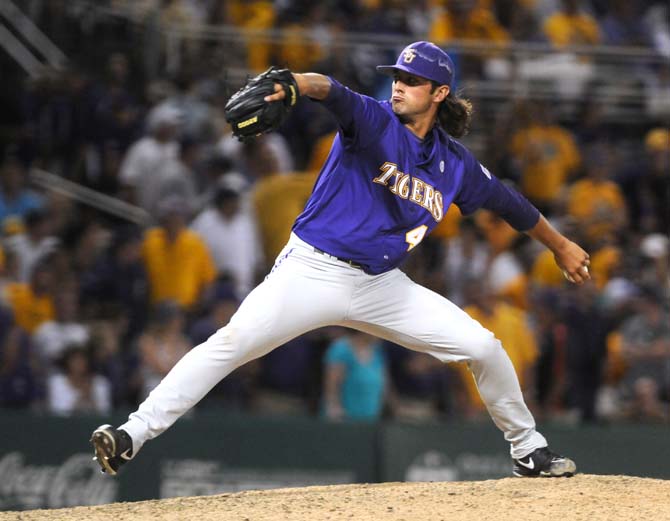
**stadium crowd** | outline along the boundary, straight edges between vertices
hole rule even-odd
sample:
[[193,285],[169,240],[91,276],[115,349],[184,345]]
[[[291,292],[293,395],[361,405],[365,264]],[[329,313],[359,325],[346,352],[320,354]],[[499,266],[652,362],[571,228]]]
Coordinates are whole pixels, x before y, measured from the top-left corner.
[[[471,144],[490,171],[516,185],[558,228],[590,251],[593,281],[579,288],[567,283],[550,255],[495,215],[482,211],[465,219],[454,206],[403,268],[411,277],[463,307],[502,341],[518,373],[528,403],[540,419],[571,422],[616,421],[670,422],[670,45],[669,8],[662,2],[547,0],[354,0],[331,2],[283,1],[115,1],[106,4],[128,16],[103,14],[86,2],[20,2],[40,27],[71,59],[67,66],[28,79],[17,73],[2,92],[3,120],[0,191],[0,407],[66,415],[134,408],[182,356],[226,323],[240,302],[271,268],[311,190],[337,129],[325,109],[302,99],[280,131],[243,144],[232,137],[221,112],[232,86],[223,73],[228,67],[257,72],[273,64],[326,73],[358,91],[381,97],[389,85],[372,67],[394,58],[399,49],[367,46],[354,52],[335,44],[359,33],[398,35],[406,40],[427,39],[446,46],[453,40],[488,41],[488,47],[458,65],[463,78],[487,78],[510,42],[546,43],[557,48],[578,44],[644,47],[661,61],[631,71],[643,96],[635,124],[611,117],[597,96],[582,95],[571,118],[543,99],[519,96],[498,104],[495,114],[475,115]],[[200,405],[255,413],[323,415],[331,419],[422,418],[479,418],[485,411],[466,367],[452,366],[359,333],[326,327],[298,338],[229,375]],[[31,169],[42,169],[143,209],[148,219],[137,224],[31,183]],[[222,45],[198,39],[181,41],[179,66],[173,70],[154,33],[164,23],[234,27],[242,37]],[[253,35],[278,29],[279,38],[264,40]]]

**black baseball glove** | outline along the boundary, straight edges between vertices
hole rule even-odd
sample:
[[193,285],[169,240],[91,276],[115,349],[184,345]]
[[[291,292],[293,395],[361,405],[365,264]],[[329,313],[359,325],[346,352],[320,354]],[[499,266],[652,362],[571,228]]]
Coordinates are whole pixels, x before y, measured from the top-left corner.
[[[290,110],[296,103],[300,93],[296,82],[290,70],[272,67],[259,75],[248,80],[246,84],[230,98],[225,107],[225,117],[232,127],[233,134],[241,140],[246,140],[276,129],[281,125]],[[264,97],[273,94],[275,83],[279,83],[285,91],[286,96],[282,101],[268,102],[264,101]]]

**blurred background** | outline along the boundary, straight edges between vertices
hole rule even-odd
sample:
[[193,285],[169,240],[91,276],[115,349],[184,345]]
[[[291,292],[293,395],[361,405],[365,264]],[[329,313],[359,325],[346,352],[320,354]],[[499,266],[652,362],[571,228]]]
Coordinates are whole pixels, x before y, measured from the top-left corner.
[[[133,410],[182,355],[226,323],[244,297],[267,274],[307,199],[337,129],[331,116],[319,105],[303,98],[279,131],[243,145],[233,138],[222,114],[226,100],[248,77],[274,65],[330,75],[353,89],[383,100],[390,95],[389,79],[376,73],[374,65],[393,62],[402,48],[412,41],[428,39],[447,49],[457,66],[457,89],[475,104],[474,122],[464,142],[490,171],[522,191],[562,232],[590,251],[593,281],[579,288],[567,284],[550,254],[485,210],[466,220],[454,206],[403,268],[413,279],[456,302],[500,338],[516,367],[527,401],[540,424],[564,436],[566,453],[592,443],[591,471],[626,472],[624,457],[613,468],[599,442],[609,434],[632,459],[653,464],[638,474],[670,476],[654,463],[670,441],[670,14],[667,2],[612,0],[248,0],[6,0],[0,3],[0,222],[0,474],[13,482],[0,491],[0,508],[32,508],[295,484],[414,479],[479,479],[509,475],[509,461],[465,367],[442,365],[426,356],[337,327],[314,331],[233,372],[188,415],[179,443],[158,440],[140,476],[160,475],[160,487],[138,493],[136,483],[106,480],[67,461],[84,452],[91,427]],[[16,476],[73,472],[75,492],[57,494]],[[331,451],[333,460],[297,468],[290,443]],[[275,448],[253,468],[271,465],[281,476],[270,480],[267,468],[253,475],[245,455],[259,460],[259,446]],[[39,444],[46,431],[64,443],[58,456]],[[195,433],[216,441],[193,460]],[[337,465],[339,451],[359,460],[346,472]],[[474,433],[459,454],[450,453],[464,432]],[[192,459],[161,461],[169,447]],[[400,465],[397,444],[410,451]],[[472,454],[480,442],[492,455]],[[430,445],[408,449],[418,437]]]

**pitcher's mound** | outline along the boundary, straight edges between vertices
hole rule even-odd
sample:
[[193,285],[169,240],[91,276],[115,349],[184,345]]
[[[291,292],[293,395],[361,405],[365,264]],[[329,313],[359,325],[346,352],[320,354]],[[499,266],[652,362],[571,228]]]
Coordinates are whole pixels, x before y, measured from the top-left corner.
[[349,520],[391,521],[463,521],[467,520],[518,521],[551,520],[574,521],[656,520],[670,519],[670,481],[622,476],[578,475],[573,478],[552,479],[548,478],[525,479],[513,478],[474,482],[402,483],[325,486],[235,493],[204,497],[181,498],[66,509],[0,513],[0,521],[11,519],[31,520],[93,521],[104,520],[115,521],[134,520],[208,521]]

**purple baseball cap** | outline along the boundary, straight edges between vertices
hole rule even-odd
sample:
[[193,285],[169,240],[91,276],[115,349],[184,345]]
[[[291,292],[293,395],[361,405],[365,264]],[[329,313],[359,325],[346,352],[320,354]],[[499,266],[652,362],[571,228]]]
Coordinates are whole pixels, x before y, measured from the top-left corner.
[[447,85],[451,88],[454,80],[455,68],[453,62],[447,53],[432,43],[424,41],[419,41],[411,44],[404,48],[398,57],[395,65],[380,65],[376,67],[379,72],[388,75],[392,75],[395,70],[401,70],[411,74],[435,81],[441,85]]

